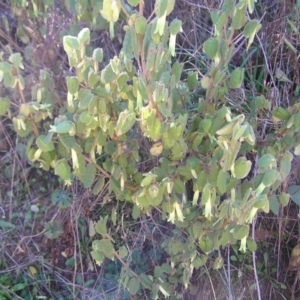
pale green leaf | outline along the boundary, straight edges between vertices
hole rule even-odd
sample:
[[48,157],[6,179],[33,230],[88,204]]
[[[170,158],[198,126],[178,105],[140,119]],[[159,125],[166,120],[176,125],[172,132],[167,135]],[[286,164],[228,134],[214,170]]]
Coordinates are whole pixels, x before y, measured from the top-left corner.
[[215,58],[213,57],[217,54],[218,48],[218,42],[216,38],[209,38],[204,44],[203,49],[205,54],[210,58]]
[[140,0],[128,0],[128,2],[130,5],[135,7],[136,6],[139,4]]
[[98,195],[102,190],[104,186],[105,182],[105,178],[102,176],[100,176],[97,181],[93,188],[92,192],[94,195]]
[[241,157],[237,159],[234,164],[234,174],[237,179],[241,179],[245,178],[248,174],[251,168],[252,163],[244,157]]
[[102,235],[106,235],[107,234],[107,230],[106,225],[108,218],[108,216],[106,216],[103,218],[101,217],[99,221],[97,223],[95,227],[95,228],[97,232],[98,233]]
[[128,252],[125,246],[123,246],[119,248],[119,255],[122,259],[126,257],[128,254]]
[[68,78],[67,79],[67,84],[68,92],[73,95],[78,92],[79,86],[79,82],[77,77],[73,76]]
[[70,52],[70,51],[79,49],[80,45],[77,37],[70,36],[68,35],[63,37],[63,43],[64,49],[66,52]]
[[103,59],[103,49],[101,48],[97,48],[93,50],[92,58],[97,62],[101,63]]
[[234,88],[240,88],[243,82],[244,78],[244,68],[235,68],[233,72],[231,73],[230,78],[230,88],[236,89]]
[[132,295],[136,295],[138,292],[140,288],[140,279],[135,277],[132,277],[129,281],[129,282],[127,286],[128,292]]
[[10,99],[8,98],[4,98],[0,97],[0,116],[1,116],[5,115],[9,108],[10,104]]
[[70,178],[71,170],[69,165],[65,159],[60,159],[62,160],[57,161],[55,165],[55,174],[59,176],[64,180],[69,180]]
[[244,35],[248,38],[256,32],[259,26],[260,25],[258,20],[250,20],[245,26],[243,32]]
[[171,35],[175,35],[182,31],[182,24],[181,20],[175,19],[171,22],[170,27],[170,33]]
[[135,123],[136,121],[136,117],[135,113],[129,113],[127,110],[120,113],[120,114],[117,122],[115,131],[117,136],[121,136],[123,134],[129,131]]
[[136,32],[139,34],[145,34],[147,26],[147,21],[145,17],[143,16],[139,16],[135,21],[134,25],[135,25]]
[[50,140],[48,140],[47,136],[43,135],[41,135],[37,138],[36,142],[38,147],[44,152],[49,152],[53,150],[54,150],[54,145],[52,141]]
[[94,165],[90,164],[87,164],[84,175],[83,180],[84,187],[87,188],[91,187],[94,182],[96,173],[96,169]]
[[248,236],[249,232],[249,226],[247,225],[237,225],[234,227],[233,234],[234,238],[238,240],[240,240]]
[[79,43],[83,45],[84,44],[89,44],[90,42],[90,32],[89,28],[84,28],[78,33],[78,37]]

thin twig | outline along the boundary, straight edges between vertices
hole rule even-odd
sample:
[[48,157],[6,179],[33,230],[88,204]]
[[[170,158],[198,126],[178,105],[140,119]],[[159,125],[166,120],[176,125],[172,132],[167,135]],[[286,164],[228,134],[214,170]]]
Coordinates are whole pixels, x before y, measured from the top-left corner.
[[[257,292],[258,300],[261,300],[261,294],[259,282],[256,266],[256,258],[255,251],[252,252],[253,262],[254,274],[255,278],[256,288]],[[255,240],[255,229],[256,219],[253,219],[252,226],[252,239]]]
[[232,300],[233,299],[231,287],[231,276],[230,265],[231,267],[230,260],[230,251],[231,247],[229,244],[227,247],[227,263],[228,267],[227,276],[229,292],[229,300]]

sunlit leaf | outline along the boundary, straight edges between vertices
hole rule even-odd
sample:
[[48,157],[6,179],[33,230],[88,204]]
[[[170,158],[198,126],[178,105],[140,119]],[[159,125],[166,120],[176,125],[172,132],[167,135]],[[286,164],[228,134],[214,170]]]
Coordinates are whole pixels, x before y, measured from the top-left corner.
[[64,36],[63,38],[63,42],[64,50],[67,52],[69,52],[73,50],[77,50],[78,49],[80,45],[78,40],[77,37],[69,36]]
[[89,28],[83,28],[78,34],[78,39],[80,44],[89,44],[90,42],[90,32]]

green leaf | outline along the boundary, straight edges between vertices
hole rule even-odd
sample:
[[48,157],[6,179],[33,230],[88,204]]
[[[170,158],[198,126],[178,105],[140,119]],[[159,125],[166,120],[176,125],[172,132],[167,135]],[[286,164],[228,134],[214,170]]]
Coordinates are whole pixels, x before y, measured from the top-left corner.
[[22,57],[20,53],[14,53],[10,55],[9,60],[16,68],[19,68],[23,69],[24,67],[22,63],[23,58]]
[[124,53],[128,59],[132,59],[134,57],[133,53],[135,53],[138,49],[139,48],[138,44],[137,35],[135,29],[132,27],[130,27],[129,30],[126,31],[125,36],[123,42],[123,49]]
[[105,182],[105,178],[102,176],[100,176],[97,181],[94,187],[93,188],[92,193],[95,195],[99,194],[102,190],[104,186]]
[[88,108],[90,104],[93,100],[94,99],[94,95],[92,93],[90,89],[87,89],[81,88],[78,93],[79,107],[81,109],[88,109]]
[[262,168],[266,168],[274,165],[274,162],[276,165],[276,161],[274,157],[270,154],[266,154],[259,158],[259,159],[257,163],[258,167]]
[[210,38],[204,43],[203,50],[206,55],[210,58],[214,58],[217,53],[218,49],[218,42],[216,38]]
[[241,29],[244,25],[246,23],[247,19],[245,11],[245,7],[240,8],[242,9],[237,9],[233,17],[232,21],[232,25],[233,29],[237,30]]
[[140,0],[128,0],[129,5],[134,6],[135,7],[139,4]]
[[99,241],[99,246],[101,250],[100,251],[108,258],[113,259],[114,257],[114,248],[112,242],[108,239],[103,239]]
[[2,228],[7,229],[5,228],[11,229],[15,228],[15,225],[7,221],[0,219],[0,228]]
[[101,48],[97,48],[93,50],[92,58],[97,62],[101,63],[103,59],[103,49]]
[[192,156],[188,158],[187,163],[191,169],[196,169],[200,164],[200,159],[195,156]]
[[139,217],[141,212],[140,211],[140,207],[139,207],[136,205],[134,205],[132,212],[132,216],[135,221],[138,217]]
[[285,109],[282,107],[276,107],[273,111],[272,113],[274,118],[281,120],[288,120],[291,116],[290,112],[286,109]]
[[216,10],[210,10],[210,18],[213,24],[216,25],[218,21],[219,15],[218,11]]
[[222,6],[222,11],[226,13],[227,14],[229,14],[233,12],[235,7],[235,2],[237,1],[233,0],[225,0]]
[[145,179],[144,177],[140,185],[143,187],[150,185],[153,179],[155,179],[155,176],[151,175],[148,175],[150,176],[146,176]]
[[87,112],[89,111],[84,111],[79,115],[79,119],[81,123],[86,124],[90,123],[92,120],[92,116]]
[[71,205],[72,196],[70,192],[60,191],[62,190],[55,190],[51,195],[51,199],[52,203],[58,205],[60,209],[64,209],[70,207]]
[[141,283],[145,288],[151,290],[152,286],[152,282],[153,283],[149,277],[149,276],[144,273],[141,273],[139,276]]
[[279,170],[282,178],[282,181],[286,180],[287,176],[290,174],[291,170],[291,163],[293,159],[293,155],[288,151],[284,153],[280,160],[279,166]]
[[143,16],[139,16],[135,21],[134,25],[135,25],[136,32],[139,34],[145,34],[147,26],[147,21],[145,17]]
[[257,245],[255,241],[251,238],[247,238],[247,246],[250,251],[253,252],[257,250]]
[[271,211],[276,215],[278,215],[279,211],[279,203],[278,199],[276,195],[272,195],[269,199],[269,203]]
[[233,237],[238,240],[240,240],[248,236],[249,232],[249,226],[247,225],[236,225],[234,228],[233,233]]
[[247,0],[248,8],[250,14],[252,14],[253,13],[255,4],[254,3],[258,0]]
[[163,15],[167,13],[166,12],[168,7],[168,1],[164,0],[157,0],[155,1],[155,5],[154,9],[156,14],[159,18],[163,16]]
[[198,84],[198,72],[189,72],[188,74],[188,78],[187,82],[189,89],[195,89]]
[[27,287],[27,283],[19,283],[15,285],[10,288],[11,291],[14,292],[20,291],[26,288]]
[[104,68],[101,73],[101,81],[106,84],[111,82],[117,78],[117,77],[116,73],[114,73],[112,68],[110,64]]
[[243,82],[244,78],[244,68],[237,68],[231,73],[230,78],[230,88],[236,89],[234,88],[240,88]]
[[73,76],[67,79],[67,86],[69,93],[73,95],[77,93],[79,88],[79,82],[77,77]]
[[10,104],[10,99],[8,98],[4,98],[0,97],[0,116],[1,116],[5,115],[9,108]]
[[69,165],[66,160],[67,159],[61,159],[56,162],[54,170],[55,170],[55,174],[59,176],[64,180],[70,180],[71,170]]
[[128,285],[127,286],[128,291],[132,296],[137,294],[140,288],[140,279],[135,277],[132,277],[129,281]]
[[102,235],[106,235],[107,234],[107,230],[106,225],[108,218],[108,216],[106,216],[103,218],[101,217],[99,221],[97,223],[95,227],[95,228],[97,232],[98,233]]
[[87,164],[84,175],[83,180],[84,187],[87,188],[91,187],[94,182],[96,173],[96,169],[94,165],[90,164]]
[[220,269],[223,265],[224,261],[222,257],[220,256],[218,256],[215,260],[213,265],[213,269],[215,270]]
[[267,187],[271,186],[278,178],[278,176],[279,174],[277,170],[273,169],[271,170],[266,173],[265,174],[263,178],[263,184]]
[[[298,185],[293,185],[288,188],[288,189],[290,196],[294,203],[295,202],[300,208],[300,186]],[[286,198],[285,200],[289,198],[286,195],[285,199]],[[287,203],[288,201],[283,201],[285,202]],[[282,200],[281,202],[281,203],[283,202]],[[281,200],[283,199],[279,199]]]
[[104,259],[104,257],[103,253],[99,251],[93,251],[95,250],[91,251],[91,255],[95,261],[98,266],[99,264],[99,267],[102,263]]
[[204,266],[207,260],[207,256],[205,255],[200,255],[196,257],[192,262],[193,266],[197,269],[198,269],[202,266]]
[[202,88],[207,89],[208,89],[211,83],[211,78],[210,78],[207,76],[203,77],[201,80],[201,84]]
[[79,43],[83,45],[84,44],[89,44],[90,42],[90,32],[89,28],[83,28],[78,34],[78,39]]
[[222,170],[222,168],[219,172],[217,179],[217,187],[220,193],[220,194],[224,194],[227,190],[227,184],[229,180],[230,176],[228,173],[228,172]]
[[125,246],[121,246],[123,247],[120,247],[119,251],[119,255],[122,259],[126,257],[128,254],[128,252]]
[[175,19],[171,22],[170,27],[170,33],[171,35],[175,35],[182,31],[182,21],[177,19]]
[[38,147],[44,152],[49,152],[55,149],[54,146],[53,142],[50,140],[47,139],[49,138],[45,135],[41,135],[37,138],[36,142]]
[[208,183],[206,183],[205,188],[204,186],[201,198],[201,203],[204,204],[205,204],[210,201],[211,197],[211,189],[210,191],[211,185]]
[[207,254],[211,252],[213,249],[213,240],[208,237],[204,238],[202,238],[199,242],[199,246],[202,251]]
[[135,113],[129,113],[128,110],[126,110],[120,113],[120,114],[117,122],[115,131],[117,136],[120,136],[125,133],[129,131],[135,123],[136,119],[136,117]]
[[63,37],[63,42],[64,50],[67,52],[72,52],[70,51],[75,50],[79,49],[80,45],[77,37],[70,36],[68,35]]
[[169,264],[165,263],[161,265],[161,267],[162,271],[166,274],[171,274],[172,272],[172,268]]
[[168,0],[167,3],[167,9],[166,13],[167,17],[173,10],[175,5],[175,1],[177,0]]
[[0,62],[0,71],[2,71],[4,73],[11,73],[12,71],[12,65],[10,63],[3,61],[5,62]]
[[285,193],[281,193],[279,196],[279,200],[280,202],[283,207],[287,206],[290,200],[290,195]]
[[207,118],[203,119],[201,123],[203,130],[204,133],[208,134],[210,130],[212,123],[212,119],[208,119]]
[[251,165],[252,165],[251,161],[247,160],[245,157],[241,157],[237,159],[234,164],[234,174],[237,179],[242,179],[246,177],[251,169]]
[[162,125],[159,119],[155,117],[153,122],[149,128],[149,134],[150,138],[154,141],[156,141],[161,137],[162,131]]
[[75,147],[76,145],[75,137],[74,136],[70,136],[67,132],[66,134],[60,134],[58,135],[60,140],[64,147],[69,148],[67,149],[71,149]]
[[55,239],[59,237],[64,231],[59,221],[53,221],[51,222],[46,223],[45,228],[45,233],[44,231],[45,236],[49,239]]
[[256,31],[260,24],[258,20],[250,20],[246,25],[243,31],[243,34],[246,35],[244,36],[248,38],[252,35],[255,34]]
[[60,123],[56,126],[51,125],[50,124],[51,130],[48,131],[50,132],[56,132],[60,134],[67,133],[72,129],[74,124],[72,122],[68,121],[64,121]]

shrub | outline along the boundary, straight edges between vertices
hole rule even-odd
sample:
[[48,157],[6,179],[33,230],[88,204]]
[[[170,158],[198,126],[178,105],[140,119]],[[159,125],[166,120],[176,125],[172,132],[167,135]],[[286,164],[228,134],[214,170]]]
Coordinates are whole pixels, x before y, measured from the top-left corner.
[[[128,255],[125,247],[116,248],[113,236],[108,233],[106,221],[114,216],[103,216],[94,227],[100,238],[93,240],[91,255],[100,266],[105,258],[120,260],[124,266],[121,276],[124,285],[132,296],[139,293],[140,285],[151,292],[151,299],[157,299],[160,292],[166,297],[175,293],[178,285],[188,288],[193,271],[204,265],[210,252],[240,242],[240,251],[256,251],[256,242],[249,237],[249,226],[259,211],[278,213],[279,205],[287,205],[289,196],[281,185],[290,173],[292,157],[291,150],[295,146],[295,154],[299,154],[299,136],[298,132],[300,116],[298,103],[289,108],[277,107],[259,94],[242,113],[237,113],[228,98],[230,90],[243,88],[244,68],[229,65],[235,53],[236,36],[244,36],[248,50],[261,26],[258,20],[248,20],[247,14],[254,11],[254,1],[225,0],[220,11],[211,11],[211,17],[215,34],[204,43],[203,51],[212,64],[206,75],[199,82],[197,72],[185,72],[182,63],[176,61],[176,36],[182,29],[180,20],[166,21],[173,9],[176,0],[156,0],[153,13],[147,20],[143,14],[143,0],[128,0],[128,5],[121,1],[105,0],[89,7],[86,1],[73,1],[70,7],[77,16],[77,22],[84,20],[93,29],[108,28],[111,38],[122,25],[125,33],[120,53],[103,66],[105,59],[103,49],[90,47],[92,33],[88,27],[82,29],[76,34],[63,36],[62,44],[68,59],[69,72],[63,72],[59,78],[66,80],[64,85],[51,70],[41,69],[37,83],[28,80],[26,63],[34,58],[27,58],[16,52],[2,56],[0,67],[0,80],[6,88],[14,91],[15,99],[7,96],[0,98],[1,115],[11,116],[14,127],[19,136],[28,138],[27,153],[29,160],[47,171],[53,170],[68,186],[77,177],[85,187],[97,194],[108,184],[108,196],[116,201],[126,201],[132,204],[132,216],[136,219],[143,215],[149,215],[153,209],[160,210],[162,219],[174,224],[172,235],[162,244],[170,257],[169,262],[155,267],[153,274],[137,273],[131,270],[122,259]],[[35,19],[51,8],[52,1],[44,1],[39,8],[32,0],[30,14]],[[262,132],[257,116],[268,116],[270,110],[275,126]],[[221,268],[224,259],[220,256],[215,259],[214,268]],[[17,98],[22,98],[18,110],[10,104]],[[196,99],[192,93],[199,88],[204,97]],[[193,188],[187,192],[187,182]],[[31,100],[28,93],[24,96],[25,90],[30,90]],[[177,235],[184,230],[185,237]]]

